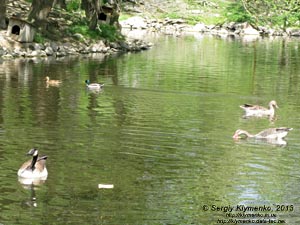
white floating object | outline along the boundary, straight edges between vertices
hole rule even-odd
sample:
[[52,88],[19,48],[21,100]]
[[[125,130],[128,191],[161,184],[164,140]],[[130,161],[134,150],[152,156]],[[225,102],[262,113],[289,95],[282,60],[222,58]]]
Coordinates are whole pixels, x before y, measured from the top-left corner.
[[114,185],[112,184],[98,184],[98,188],[101,189],[110,189],[114,188]]

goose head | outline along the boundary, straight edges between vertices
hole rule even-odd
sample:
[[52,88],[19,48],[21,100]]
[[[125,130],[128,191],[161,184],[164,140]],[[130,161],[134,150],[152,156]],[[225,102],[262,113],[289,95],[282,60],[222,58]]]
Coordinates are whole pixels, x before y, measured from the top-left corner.
[[35,157],[33,156],[38,156],[38,149],[34,148],[32,149],[28,150],[30,151],[25,155],[29,155]]
[[276,101],[275,100],[271,100],[273,101],[270,101],[269,105],[270,109],[272,107],[279,108]]
[[252,135],[246,131],[244,130],[239,129],[237,130],[236,130],[233,136],[234,139],[238,139],[250,137],[254,136]]

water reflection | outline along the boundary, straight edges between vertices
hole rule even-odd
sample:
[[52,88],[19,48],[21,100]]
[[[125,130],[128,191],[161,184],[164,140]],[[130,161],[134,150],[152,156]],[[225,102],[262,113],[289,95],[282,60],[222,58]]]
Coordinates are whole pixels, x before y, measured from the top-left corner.
[[[211,211],[205,212],[201,209],[204,204],[232,205],[247,201],[256,204],[263,202],[300,204],[295,186],[299,185],[300,148],[297,125],[300,121],[299,82],[299,66],[298,41],[289,42],[261,40],[249,42],[232,38],[222,39],[202,35],[198,38],[190,37],[159,37],[152,49],[145,52],[106,57],[88,56],[53,59],[0,61],[0,178],[0,207],[1,211],[0,220],[5,224],[17,224],[21,217],[25,224],[39,223],[42,219],[50,224],[57,224],[58,220],[72,224],[100,224],[102,220],[109,224],[215,224],[215,216],[224,216]],[[21,186],[16,184],[15,170],[20,164],[23,146],[39,146],[52,159],[47,165],[49,172],[48,182],[20,181]],[[295,131],[289,135],[287,141],[272,143],[248,140],[233,142],[230,136],[235,129],[257,130],[283,126],[295,126]],[[272,123],[264,118],[253,118],[241,119],[241,112],[238,106],[241,102],[268,101],[274,98],[280,103],[280,109]],[[87,92],[84,83],[85,79],[106,83],[103,91],[96,93]],[[63,81],[59,87],[47,87],[44,76]],[[34,210],[21,209],[17,216],[15,212],[25,195],[24,205],[39,206]],[[96,184],[100,183],[115,184],[112,190],[98,190]],[[292,214],[292,220],[299,220],[299,216]]]
[[47,177],[39,178],[28,178],[18,177],[18,180],[19,182],[23,187],[25,189],[31,188],[35,186],[37,187],[38,186],[44,184],[47,179]]
[[36,196],[36,190],[38,190],[41,185],[44,184],[46,179],[31,179],[18,177],[18,180],[19,182],[25,190],[27,190],[29,194],[29,198],[25,198],[27,199],[22,201],[22,206],[25,207],[38,207],[38,203]]
[[243,144],[248,143],[246,144],[262,145],[269,144],[275,146],[283,147],[287,145],[287,144],[286,140],[282,139],[257,139],[250,138],[246,139],[234,139],[234,142],[237,144]]
[[27,207],[31,208],[32,207],[36,207],[38,206],[36,197],[35,190],[34,186],[33,185],[27,188],[30,194],[29,198],[25,200],[22,201],[22,206],[27,208]]
[[241,117],[244,119],[251,120],[252,118],[252,121],[255,121],[255,119],[260,118],[264,119],[268,119],[271,123],[271,124],[277,119],[276,116],[267,116],[269,115],[265,116],[250,116],[246,114],[245,114]]
[[37,199],[35,193],[36,188],[34,184],[30,184],[32,185],[27,185],[22,187],[29,191],[29,198],[26,198],[26,199],[22,201],[22,206],[25,207],[36,207],[38,206],[37,201]]

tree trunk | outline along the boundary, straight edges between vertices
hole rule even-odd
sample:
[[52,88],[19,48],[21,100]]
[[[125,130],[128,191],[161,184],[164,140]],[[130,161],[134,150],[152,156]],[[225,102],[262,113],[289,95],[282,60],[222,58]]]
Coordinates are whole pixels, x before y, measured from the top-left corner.
[[48,15],[50,12],[52,8],[53,2],[55,0],[33,0],[32,2],[30,12],[29,10],[28,20],[33,22],[36,26],[42,26],[46,23]]
[[112,3],[113,7],[113,10],[110,21],[110,25],[115,27],[119,30],[121,30],[121,26],[119,22],[120,10],[119,6],[120,8],[120,6],[117,0],[114,0],[116,1]]
[[97,0],[82,0],[81,5],[81,6],[85,11],[86,17],[89,23],[89,27],[91,30],[95,30],[97,28],[98,16],[99,10],[100,12],[99,1]]
[[0,0],[0,29],[5,29],[7,28],[6,21],[6,0]]

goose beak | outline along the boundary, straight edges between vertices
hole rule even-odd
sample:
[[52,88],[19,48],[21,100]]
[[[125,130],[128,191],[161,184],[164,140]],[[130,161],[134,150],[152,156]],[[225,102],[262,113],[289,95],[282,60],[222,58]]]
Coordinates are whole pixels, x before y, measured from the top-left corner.
[[239,135],[236,133],[231,137],[234,139],[239,139]]

